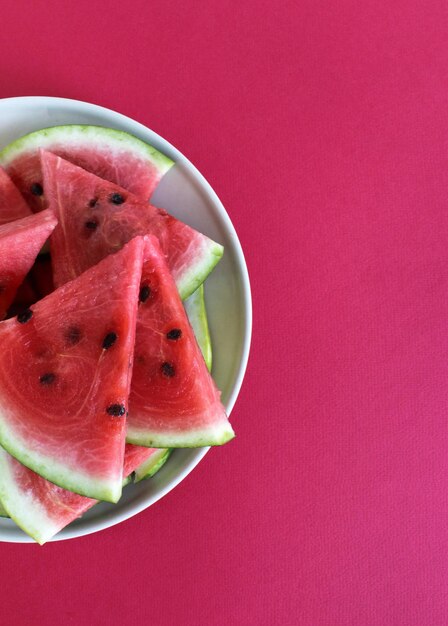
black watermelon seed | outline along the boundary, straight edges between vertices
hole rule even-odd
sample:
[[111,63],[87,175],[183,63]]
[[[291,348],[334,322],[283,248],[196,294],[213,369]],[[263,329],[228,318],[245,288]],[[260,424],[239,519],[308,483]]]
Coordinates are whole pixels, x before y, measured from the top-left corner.
[[96,221],[90,220],[86,222],[85,223],[85,227],[90,230],[96,230],[98,226],[98,222]]
[[125,198],[119,193],[113,193],[109,198],[110,202],[116,205],[120,205],[124,203],[125,202]]
[[168,362],[164,362],[161,367],[162,374],[167,377],[174,377],[175,373],[175,370],[174,365]]
[[174,341],[178,340],[182,336],[182,332],[181,329],[177,328],[175,328],[171,330],[166,335],[168,340],[174,340]]
[[98,201],[98,198],[94,198],[90,200],[88,204],[90,206],[88,207],[94,208],[96,205]]
[[22,324],[24,324],[29,321],[32,317],[33,313],[31,309],[26,309],[26,310],[22,312],[17,315],[17,321]]
[[70,345],[74,345],[78,343],[80,341],[81,337],[82,336],[81,331],[78,327],[74,326],[70,327],[69,327],[65,334],[65,336],[67,340]]
[[41,376],[40,376],[39,380],[41,384],[45,385],[49,385],[53,383],[56,379],[56,375],[55,374],[50,372],[51,373],[46,373]]
[[106,334],[102,344],[103,349],[108,349],[114,345],[117,339],[117,334],[113,332]]
[[107,413],[112,416],[118,417],[123,416],[126,412],[125,406],[121,404],[113,404],[106,408]]
[[141,287],[139,294],[139,299],[142,303],[147,301],[151,294],[151,288],[147,285],[145,285]]
[[41,184],[39,183],[33,183],[30,188],[31,193],[36,196],[42,196],[43,194],[43,188]]

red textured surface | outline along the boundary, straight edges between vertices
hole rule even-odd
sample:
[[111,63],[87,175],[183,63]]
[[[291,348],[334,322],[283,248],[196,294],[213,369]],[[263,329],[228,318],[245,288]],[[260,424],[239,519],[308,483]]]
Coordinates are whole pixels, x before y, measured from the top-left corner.
[[77,98],[108,106],[145,123],[181,149],[209,179],[231,214],[245,250],[253,283],[255,333],[248,375],[232,417],[238,437],[226,447],[213,451],[175,491],[133,520],[93,536],[43,547],[1,544],[2,622],[12,624],[166,625],[441,626],[448,616],[448,198],[448,12],[445,2],[426,0],[339,0],[164,2],[76,2],[7,0],[2,3],[2,42],[0,96],[43,94]]

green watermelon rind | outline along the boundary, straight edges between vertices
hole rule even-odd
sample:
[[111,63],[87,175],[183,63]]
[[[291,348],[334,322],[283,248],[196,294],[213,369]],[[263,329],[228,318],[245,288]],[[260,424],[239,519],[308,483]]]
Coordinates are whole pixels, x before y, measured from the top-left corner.
[[143,431],[128,426],[126,438],[127,443],[146,447],[157,448],[193,448],[223,445],[235,437],[235,434],[229,422],[225,419],[206,427],[198,429],[189,429],[184,432],[175,431],[162,433],[146,429]]
[[196,250],[195,260],[189,266],[187,270],[179,275],[174,276],[177,288],[181,299],[185,300],[193,294],[201,285],[212,271],[223,256],[224,249],[222,245],[206,237],[200,249]]
[[0,500],[0,517],[9,518],[9,514],[7,512],[4,508]]
[[[0,500],[4,509],[12,520],[25,532],[41,545],[55,534],[58,530],[57,525],[46,513],[45,509],[34,500],[32,496],[20,490],[13,479],[6,452],[0,449]],[[5,484],[9,486],[5,490]]]
[[161,449],[152,454],[149,458],[136,468],[134,475],[134,481],[136,483],[149,478],[155,475],[167,461],[171,453],[171,449]]
[[[0,498],[0,517],[6,518],[10,518],[10,516],[6,510],[3,506],[1,499],[1,495]],[[123,487],[127,486],[131,481],[132,480],[131,476],[129,476],[124,479],[123,480]],[[155,473],[161,466],[161,465],[156,468],[154,472]],[[1,488],[1,485],[0,488],[0,493],[4,493]],[[24,528],[21,529],[25,532],[27,532],[28,531]]]
[[50,127],[32,132],[8,144],[0,153],[0,164],[7,168],[9,164],[24,153],[42,148],[51,150],[56,141],[66,146],[73,144],[79,144],[86,145],[90,142],[94,146],[106,147],[111,150],[118,149],[125,149],[151,162],[163,176],[175,163],[168,157],[149,144],[126,132],[101,126],[72,124],[74,125],[67,125]]
[[210,372],[212,368],[212,349],[211,340],[205,304],[204,291],[203,283],[189,298],[184,301],[184,306],[189,320],[208,369]]
[[120,499],[122,491],[122,481],[120,477],[112,488],[110,480],[106,483],[97,478],[93,478],[81,472],[75,468],[68,468],[66,464],[59,463],[56,459],[45,456],[35,451],[31,454],[26,443],[22,441],[18,434],[9,429],[6,423],[6,411],[0,405],[0,445],[22,464],[48,480],[74,493],[99,500],[115,503]]

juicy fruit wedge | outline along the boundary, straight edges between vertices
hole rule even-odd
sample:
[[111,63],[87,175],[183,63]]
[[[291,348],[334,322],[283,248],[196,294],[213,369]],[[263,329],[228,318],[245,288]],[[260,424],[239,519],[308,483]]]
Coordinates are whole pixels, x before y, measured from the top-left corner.
[[34,211],[42,210],[45,206],[45,195],[38,149],[43,148],[53,152],[95,174],[119,185],[144,199],[148,200],[161,178],[172,167],[173,161],[148,144],[125,132],[96,126],[76,125],[68,125],[49,128],[31,133],[11,143],[0,152],[0,163],[7,171]]
[[154,237],[148,237],[146,242],[145,261],[142,274],[142,283],[137,324],[135,354],[131,393],[129,399],[129,414],[127,422],[127,441],[139,445],[164,448],[175,447],[196,447],[222,444],[235,437],[220,400],[220,394],[209,373],[190,325],[175,285],[157,241]]
[[140,236],[69,284],[65,285],[34,305],[31,309],[0,325],[0,343],[2,347],[2,359],[0,363],[0,444],[23,464],[59,486],[88,497],[116,502],[121,494],[126,412],[127,408],[144,243]]
[[[78,495],[55,485],[21,464],[4,450],[0,448],[0,497],[2,504],[0,508],[0,516],[10,516],[17,524],[23,530],[39,543],[43,544],[50,539],[63,528],[82,515],[95,504],[97,500]],[[122,478],[125,484],[129,475],[142,464],[151,465],[151,458],[155,457],[154,465],[160,456],[160,450],[126,445]]]
[[52,211],[48,210],[36,215],[32,215],[0,226],[0,319],[3,319],[19,287],[33,264],[38,253],[57,224],[57,220]]
[[42,151],[42,166],[48,203],[60,220],[60,227],[56,228],[51,241],[54,280],[56,287],[74,278],[109,254],[119,249],[128,241],[137,235],[153,234],[158,238],[182,298],[189,297],[205,279],[222,256],[223,247],[168,214],[162,209],[156,208],[114,184],[101,179],[50,153]]
[[205,305],[204,288],[203,284],[184,302],[184,305],[188,318],[201,351],[209,371],[212,369],[212,349],[207,316]]
[[0,225],[19,219],[29,216],[32,212],[23,197],[6,172],[0,167]]

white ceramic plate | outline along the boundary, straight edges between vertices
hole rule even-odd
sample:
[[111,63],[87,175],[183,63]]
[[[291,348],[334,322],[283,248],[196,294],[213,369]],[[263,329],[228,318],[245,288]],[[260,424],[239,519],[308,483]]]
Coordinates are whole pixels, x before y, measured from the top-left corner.
[[[240,389],[246,367],[250,345],[252,316],[250,287],[246,264],[238,238],[229,217],[215,192],[194,166],[173,146],[148,128],[129,118],[105,108],[79,101],[48,97],[20,97],[0,100],[0,149],[14,139],[34,130],[57,125],[74,123],[99,125],[124,130],[151,144],[175,161],[175,165],[163,179],[152,198],[154,204],[164,207],[177,217],[224,245],[225,255],[206,283],[206,301],[213,343],[213,376],[222,393],[222,399],[230,415]],[[114,505],[102,503],[95,506],[80,519],[74,522],[55,537],[55,540],[73,538],[98,531],[123,521],[145,509],[165,495],[183,480],[207,453],[208,448],[188,450],[176,450],[167,463],[152,479],[126,487],[120,502]],[[15,542],[32,542],[29,538],[8,519],[0,519],[0,541]]]

